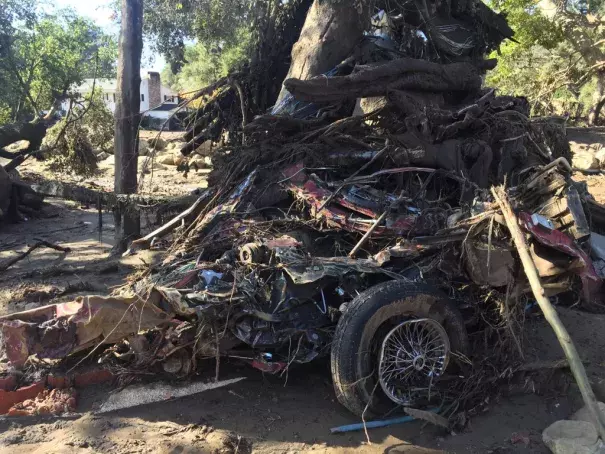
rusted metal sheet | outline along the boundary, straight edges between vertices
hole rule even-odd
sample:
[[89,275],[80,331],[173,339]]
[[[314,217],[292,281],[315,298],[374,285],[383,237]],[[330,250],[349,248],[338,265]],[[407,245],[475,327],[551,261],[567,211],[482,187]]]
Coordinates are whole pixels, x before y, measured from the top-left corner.
[[570,268],[570,271],[580,277],[583,285],[583,295],[586,301],[604,302],[605,298],[603,290],[604,282],[597,273],[590,258],[577,244],[570,236],[558,230],[551,230],[539,224],[533,222],[530,214],[523,212],[518,215],[524,229],[531,234],[533,238],[541,244],[562,252],[572,257],[577,261],[577,265]]

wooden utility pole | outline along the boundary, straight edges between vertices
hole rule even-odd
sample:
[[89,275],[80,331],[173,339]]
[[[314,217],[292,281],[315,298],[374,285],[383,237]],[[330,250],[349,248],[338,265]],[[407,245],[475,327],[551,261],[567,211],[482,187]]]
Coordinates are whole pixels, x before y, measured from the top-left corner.
[[[114,144],[115,171],[114,190],[116,194],[132,194],[137,191],[138,143],[137,133],[140,117],[140,86],[141,80],[140,71],[143,43],[142,36],[143,14],[143,0],[121,0],[121,25],[119,45],[119,55],[117,73],[117,89],[118,93],[115,114],[115,139]],[[134,208],[132,204],[125,204],[117,207],[115,212],[116,228],[116,250],[125,250],[128,243],[140,235],[140,219],[139,214]]]

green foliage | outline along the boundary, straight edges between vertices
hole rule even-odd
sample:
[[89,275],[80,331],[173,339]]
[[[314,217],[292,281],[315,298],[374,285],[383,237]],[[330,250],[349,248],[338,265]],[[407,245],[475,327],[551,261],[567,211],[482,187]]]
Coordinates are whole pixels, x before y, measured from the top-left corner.
[[570,79],[577,77],[582,73],[582,65],[579,61],[574,67],[569,68],[566,56],[570,54],[565,42],[551,49],[538,45],[526,47],[508,43],[502,47],[496,70],[489,73],[486,81],[486,85],[497,87],[501,94],[520,96],[525,96],[529,99],[534,115],[561,114],[568,112],[575,112],[578,102],[574,93],[574,86],[569,83]]
[[65,96],[71,86],[79,84],[87,77],[110,77],[115,75],[115,63],[117,56],[117,45],[112,37],[106,34],[89,20],[79,17],[71,10],[58,10],[51,14],[43,12],[39,7],[38,0],[19,1],[3,0],[8,3],[0,11],[0,82],[4,86],[0,96],[0,102],[10,107],[13,119],[36,117],[42,109],[50,109],[52,105]]
[[605,36],[602,26],[596,25],[602,18],[590,17],[589,12],[596,13],[603,10],[603,0],[589,5],[581,0],[566,2],[563,10],[556,10],[556,5],[548,0],[493,0],[491,6],[506,13],[508,21],[515,32],[515,38],[519,43],[507,42],[491,56],[498,58],[498,67],[488,75],[486,83],[499,89],[501,93],[526,96],[532,105],[532,112],[537,115],[554,114],[586,115],[595,101],[595,92],[590,93],[589,84],[596,89],[595,77],[605,77],[598,67],[599,61],[603,61],[604,42],[600,42]]
[[0,124],[5,124],[10,122],[11,120],[11,110],[9,106],[5,104],[0,104]]
[[79,175],[88,176],[92,176],[97,168],[97,161],[90,141],[88,135],[88,131],[80,121],[71,121],[67,118],[64,118],[47,131],[43,144],[42,151],[49,160],[51,169],[64,172],[71,171]]
[[200,43],[185,47],[184,57],[187,63],[183,64],[178,74],[174,75],[169,64],[165,67],[162,73],[162,79],[174,89],[180,92],[189,92],[208,85],[227,74],[232,69],[246,62],[249,57],[250,34],[242,28],[239,32],[240,39],[237,45],[225,46],[221,49],[208,50],[206,46]]
[[539,0],[495,0],[487,3],[496,10],[505,12],[509,24],[515,33],[514,39],[520,44],[512,43],[514,47],[529,48],[535,45],[541,46],[547,49],[551,49],[555,47],[564,40],[564,34],[561,26],[544,15],[539,8]]
[[95,151],[109,151],[113,145],[114,131],[114,118],[112,113],[108,110],[103,101],[100,90],[92,96],[87,94],[87,102],[72,108],[67,116],[47,131],[43,144],[43,152],[50,159],[52,169],[73,171],[77,174],[89,176],[93,174],[97,168],[96,155]]
[[194,39],[208,49],[216,50],[238,46],[240,42],[242,28],[249,30],[253,28],[255,19],[270,7],[271,1],[247,0],[146,0],[144,12],[144,28],[147,35],[153,37],[156,48],[160,53],[164,54],[173,65],[173,72],[177,72],[184,60],[184,47],[187,40]]
[[[92,104],[83,116],[81,121],[82,125],[86,130],[93,149],[106,152],[110,152],[113,147],[113,142],[115,130],[114,125],[114,116],[111,111],[107,108],[102,98],[102,94],[99,90],[92,98]],[[78,115],[78,108],[74,114]],[[91,94],[87,94],[87,99]]]
[[154,43],[157,51],[163,54],[169,63],[170,71],[174,74],[181,72],[176,78],[169,76],[168,70],[164,71],[163,80],[167,80],[176,88],[183,90],[198,88],[225,74],[230,70],[253,59],[253,50],[260,37],[272,32],[274,24],[271,19],[292,14],[301,0],[278,1],[268,0],[145,0],[144,32]]

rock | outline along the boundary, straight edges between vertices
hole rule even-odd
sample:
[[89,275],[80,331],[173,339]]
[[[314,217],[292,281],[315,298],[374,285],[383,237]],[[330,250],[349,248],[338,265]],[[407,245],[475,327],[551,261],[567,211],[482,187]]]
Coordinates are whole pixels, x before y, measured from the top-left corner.
[[201,169],[206,168],[206,165],[202,156],[195,156],[190,159],[188,163],[190,168],[195,169]]
[[164,153],[157,157],[157,161],[161,164],[167,165],[176,166],[180,165],[184,160],[184,156],[178,151],[171,151],[173,152]]
[[572,163],[573,167],[582,170],[592,170],[599,169],[600,165],[595,155],[589,151],[579,151],[573,155]]
[[[571,420],[588,422],[592,424],[592,419],[591,414],[587,406],[584,406],[570,417]],[[599,409],[605,416],[605,403],[602,402],[598,402]]]
[[196,154],[200,156],[209,156],[212,152],[213,151],[212,146],[212,142],[211,140],[207,140],[198,147],[195,151]]
[[180,151],[180,149],[187,143],[180,141],[174,141],[176,142],[171,142],[166,146],[166,150],[169,151]]
[[98,153],[96,157],[98,162],[103,161],[111,156],[111,155],[105,152]]
[[200,169],[212,167],[212,161],[210,157],[208,156],[201,156],[195,155],[190,158],[189,162],[189,166],[192,167],[196,167],[194,168]]
[[139,156],[147,156],[149,152],[149,145],[147,141],[143,139],[139,140]]
[[581,142],[577,142],[572,140],[569,142],[571,151],[573,155],[580,153],[583,153],[588,151],[588,147],[585,143]]
[[602,444],[598,437],[595,427],[590,423],[583,421],[560,420],[555,422],[543,431],[542,438],[546,446],[555,454],[601,454],[601,448]]
[[160,137],[154,136],[154,137],[148,140],[147,142],[149,146],[153,149],[158,150],[164,150],[166,147],[166,141]]
[[139,156],[138,163],[138,172],[148,173],[152,170],[167,170],[167,167],[158,162],[158,159],[149,159],[149,162],[147,157],[143,157]]

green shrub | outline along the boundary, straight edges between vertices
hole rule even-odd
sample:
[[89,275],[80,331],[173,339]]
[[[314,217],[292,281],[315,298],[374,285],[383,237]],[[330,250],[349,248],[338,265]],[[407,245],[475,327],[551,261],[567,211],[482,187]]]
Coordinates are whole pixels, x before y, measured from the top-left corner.
[[51,168],[63,171],[72,171],[79,175],[90,176],[96,171],[97,167],[96,153],[101,151],[106,152],[111,152],[113,147],[114,129],[114,118],[103,102],[100,92],[93,97],[92,105],[79,105],[71,110],[66,117],[49,129],[43,143],[43,151],[51,163]]

